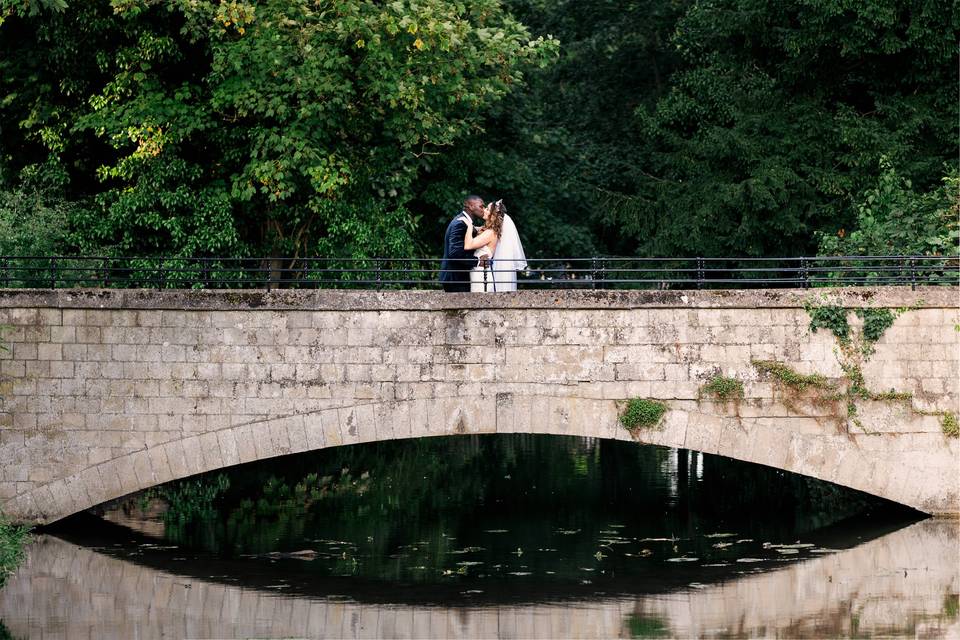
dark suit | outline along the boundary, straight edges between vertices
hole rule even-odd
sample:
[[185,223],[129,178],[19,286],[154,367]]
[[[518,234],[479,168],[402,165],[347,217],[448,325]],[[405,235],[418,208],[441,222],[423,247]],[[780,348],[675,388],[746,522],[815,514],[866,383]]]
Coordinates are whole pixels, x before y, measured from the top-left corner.
[[470,276],[469,271],[477,265],[478,261],[471,253],[464,249],[464,242],[467,226],[463,218],[467,213],[460,211],[450,222],[446,230],[444,241],[444,253],[440,269],[439,279],[445,291],[450,292],[470,292]]

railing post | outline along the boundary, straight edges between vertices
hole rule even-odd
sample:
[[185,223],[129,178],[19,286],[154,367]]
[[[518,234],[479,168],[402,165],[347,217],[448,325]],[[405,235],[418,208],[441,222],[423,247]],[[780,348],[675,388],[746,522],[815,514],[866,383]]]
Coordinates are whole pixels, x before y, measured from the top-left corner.
[[697,289],[702,289],[704,285],[705,279],[705,260],[701,257],[697,257],[696,261],[697,267]]
[[51,279],[51,288],[54,289],[56,288],[57,273],[57,269],[58,265],[56,257],[51,257],[50,261]]
[[596,284],[599,277],[599,263],[598,259],[594,256],[591,263],[591,288],[596,290],[597,286]]
[[377,258],[374,258],[375,268],[375,272],[376,290],[382,290],[382,280],[381,259]]
[[487,292],[488,271],[487,268],[486,263],[484,263],[482,268],[483,278],[483,292]]
[[915,290],[917,281],[916,264],[916,260],[913,256],[909,260],[909,266],[911,286],[911,290]]
[[0,270],[3,274],[3,282],[5,288],[10,286],[11,278],[9,270],[9,259],[5,257],[0,262]]
[[801,257],[801,269],[800,273],[801,281],[801,288],[809,288],[810,284],[809,279],[809,267],[808,258],[804,257]]

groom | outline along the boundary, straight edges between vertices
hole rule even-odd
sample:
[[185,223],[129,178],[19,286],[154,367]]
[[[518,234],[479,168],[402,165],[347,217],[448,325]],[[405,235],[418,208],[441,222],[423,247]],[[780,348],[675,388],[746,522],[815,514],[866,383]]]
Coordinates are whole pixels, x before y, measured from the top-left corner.
[[463,208],[450,222],[446,230],[444,241],[444,252],[439,274],[439,278],[444,290],[448,292],[470,292],[470,270],[477,265],[477,260],[472,253],[464,249],[464,243],[468,217],[482,218],[483,200],[479,196],[471,195],[463,201]]

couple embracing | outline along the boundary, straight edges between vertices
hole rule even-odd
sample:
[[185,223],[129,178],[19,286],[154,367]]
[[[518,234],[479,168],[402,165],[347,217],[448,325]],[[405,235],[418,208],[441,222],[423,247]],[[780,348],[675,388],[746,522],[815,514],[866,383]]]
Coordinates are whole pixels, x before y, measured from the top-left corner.
[[[444,240],[444,253],[439,277],[445,292],[497,292],[517,290],[517,272],[526,269],[527,265],[523,249],[514,223],[508,215],[502,200],[486,205],[479,196],[471,195],[464,200],[463,208],[448,225]],[[482,227],[474,227],[474,217],[483,219]]]

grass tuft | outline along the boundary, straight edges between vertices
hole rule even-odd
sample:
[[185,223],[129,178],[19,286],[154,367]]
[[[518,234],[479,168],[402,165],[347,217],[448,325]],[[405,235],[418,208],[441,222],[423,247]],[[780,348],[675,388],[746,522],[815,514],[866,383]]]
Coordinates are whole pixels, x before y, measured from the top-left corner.
[[634,430],[638,428],[652,428],[658,426],[667,408],[666,404],[658,401],[640,398],[632,398],[627,404],[626,408],[620,416],[620,421],[623,426],[629,430]]
[[817,373],[807,375],[799,373],[783,363],[769,360],[751,360],[752,365],[759,371],[769,375],[781,383],[798,391],[802,391],[808,388],[831,389],[835,386],[830,383],[826,377]]
[[719,400],[724,402],[734,399],[744,399],[744,387],[743,382],[734,378],[727,377],[720,375],[715,375],[711,380],[701,387],[702,390],[712,395]]

